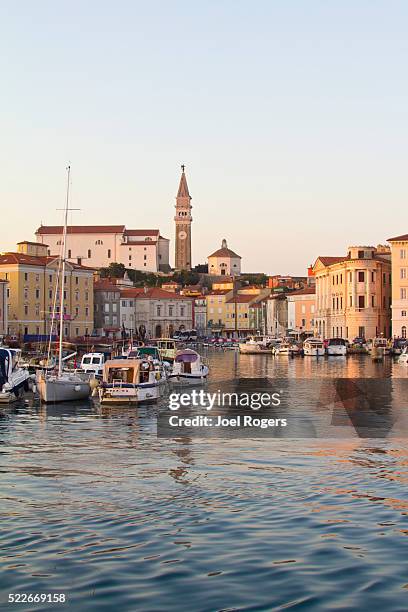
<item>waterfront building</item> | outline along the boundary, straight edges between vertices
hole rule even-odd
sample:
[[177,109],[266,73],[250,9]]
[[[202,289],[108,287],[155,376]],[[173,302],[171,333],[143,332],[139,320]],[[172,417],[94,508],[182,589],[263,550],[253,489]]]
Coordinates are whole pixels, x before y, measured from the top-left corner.
[[380,335],[391,336],[390,314],[391,298],[391,253],[389,247],[378,244],[378,247],[368,246],[350,246],[346,256],[330,257],[319,256],[313,267],[316,285],[316,301],[315,334],[323,338],[334,337],[343,337],[351,340],[357,337],[372,338]]
[[227,242],[224,238],[221,244],[221,248],[215,251],[215,252],[208,256],[208,274],[215,276],[239,276],[241,272],[241,257],[233,251],[227,247]]
[[392,337],[407,338],[408,318],[407,314],[408,312],[408,234],[387,239],[391,244],[391,258],[392,290]]
[[[151,338],[170,337],[177,331],[189,330],[193,329],[193,298],[166,291],[160,288],[125,288],[120,291],[121,312],[121,325],[127,330],[131,329],[134,321],[134,328],[137,332],[143,327],[146,331],[146,335]],[[134,313],[134,320],[130,317]],[[132,314],[132,307],[135,308]],[[122,305],[126,301],[126,306]]]
[[[86,226],[75,225],[67,227],[67,259],[71,262],[82,264],[96,268],[107,267],[113,262],[123,264],[125,268],[149,272],[166,272],[170,271],[169,260],[169,240],[161,236],[159,229],[128,229],[123,225],[100,225]],[[62,226],[47,226],[41,225],[36,232],[37,243],[47,244],[48,254],[58,254],[61,248],[62,232]]]
[[315,286],[310,286],[291,292],[287,294],[288,316],[288,331],[298,337],[310,336],[314,334],[315,324],[314,320],[316,307],[316,295]]
[[121,285],[116,281],[119,279],[108,278],[104,278],[94,282],[94,326],[97,334],[115,338],[120,336],[121,327],[120,312],[120,295]]
[[169,281],[167,282],[162,284],[162,288],[163,290],[171,292],[178,293],[182,287],[182,285],[181,284],[174,281]]
[[207,310],[206,316],[208,333],[211,334],[220,335],[224,332],[226,316],[226,299],[230,298],[233,294],[233,291],[228,289],[215,289],[205,295]]
[[[0,279],[8,281],[8,333],[28,340],[32,336],[46,335],[50,333],[55,290],[59,264],[58,256],[48,255],[48,246],[26,241],[18,243],[17,252],[3,253],[0,257]],[[93,329],[93,269],[79,264],[67,262],[64,283],[64,337],[69,338],[90,334]]]
[[300,289],[307,285],[310,277],[302,276],[295,276],[285,275],[287,276],[276,274],[278,275],[269,276],[267,282],[267,287],[274,290],[280,289],[282,291],[290,289]]
[[207,301],[205,295],[199,295],[194,298],[194,313],[193,328],[196,329],[198,335],[202,336],[206,335],[207,331]]
[[288,323],[288,311],[287,294],[284,292],[277,292],[271,294],[266,300],[266,331],[268,335],[275,337],[283,337],[287,335]]
[[0,336],[5,336],[8,332],[8,291],[9,293],[8,284],[9,286],[8,280],[0,279]]
[[188,187],[185,172],[185,166],[181,165],[182,171],[178,191],[176,198],[176,213],[174,218],[175,224],[175,269],[179,271],[184,270],[190,271],[192,267],[191,225],[192,224],[191,205],[191,198]]

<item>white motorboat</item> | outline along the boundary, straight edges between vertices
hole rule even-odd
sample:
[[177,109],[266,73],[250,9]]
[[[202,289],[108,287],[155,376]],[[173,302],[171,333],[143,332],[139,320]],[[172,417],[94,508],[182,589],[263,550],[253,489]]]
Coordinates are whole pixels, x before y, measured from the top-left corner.
[[303,344],[304,355],[307,356],[317,356],[317,357],[325,355],[325,349],[323,341],[314,337],[312,337],[305,340]]
[[101,378],[103,374],[103,366],[105,362],[105,357],[104,353],[91,352],[83,355],[80,366],[80,372],[92,374],[97,378]]
[[175,340],[171,338],[162,338],[157,340],[157,346],[163,360],[169,362],[173,362],[177,352],[177,344]]
[[66,203],[64,211],[64,220],[61,249],[59,260],[58,280],[54,296],[54,305],[53,309],[48,352],[48,359],[50,354],[51,341],[56,312],[57,293],[59,290],[59,352],[58,367],[57,371],[50,372],[46,371],[37,371],[37,386],[41,401],[47,403],[51,402],[55,403],[69,401],[74,401],[78,399],[84,399],[90,396],[91,388],[89,380],[85,380],[79,373],[63,371],[63,356],[64,308],[64,289],[66,254],[67,223],[69,206],[70,174],[70,166],[67,167],[67,188]]
[[347,353],[347,344],[345,339],[341,338],[330,338],[327,343],[327,352],[328,356],[345,356]]
[[18,365],[21,353],[20,349],[2,348],[0,350],[0,403],[10,403],[17,400],[21,396],[24,391],[28,391],[31,377],[28,369],[23,368]]
[[243,354],[272,354],[272,348],[270,344],[271,339],[265,336],[251,336],[244,342],[239,342],[239,352]]
[[127,359],[117,359],[107,360],[104,365],[103,374],[103,380],[101,384],[98,388],[99,399],[101,404],[136,404],[144,402],[155,402],[160,396],[160,389],[159,374],[154,368],[152,361],[132,357]]
[[283,341],[283,342],[279,343],[274,347],[273,352],[276,356],[291,356],[298,355],[300,351],[299,347],[295,344],[289,342]]
[[401,354],[398,359],[398,363],[402,365],[408,366],[408,346],[406,346],[403,350]]
[[203,363],[199,354],[195,351],[191,349],[185,349],[177,352],[172,369],[168,377],[169,382],[174,384],[192,384],[204,381],[208,376],[209,370],[208,366]]
[[369,341],[367,345],[368,353],[373,354],[374,352],[374,356],[379,356],[390,355],[392,346],[389,340],[383,337],[377,337]]

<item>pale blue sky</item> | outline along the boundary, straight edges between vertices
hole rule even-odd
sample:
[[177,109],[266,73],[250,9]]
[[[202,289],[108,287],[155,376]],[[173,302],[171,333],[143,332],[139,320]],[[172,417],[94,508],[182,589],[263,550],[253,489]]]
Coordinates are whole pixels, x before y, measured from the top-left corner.
[[123,223],[131,227],[157,227],[173,241],[174,198],[178,184],[180,163],[185,163],[193,204],[193,263],[200,263],[227,237],[229,246],[243,256],[243,270],[301,274],[317,255],[342,255],[349,243],[378,244],[390,236],[407,232],[408,104],[408,5],[405,1],[311,0],[130,1],[0,1],[0,199],[1,203],[0,250],[12,249],[18,240],[31,239],[38,223],[59,224],[65,186],[65,167],[68,160],[72,163],[73,205],[83,209],[73,217],[74,223]]

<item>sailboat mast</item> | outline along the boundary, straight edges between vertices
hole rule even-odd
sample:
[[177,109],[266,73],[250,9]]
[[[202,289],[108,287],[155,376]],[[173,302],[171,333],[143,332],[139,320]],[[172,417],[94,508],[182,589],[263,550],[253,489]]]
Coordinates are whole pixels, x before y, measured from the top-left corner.
[[63,337],[64,315],[64,302],[65,280],[65,271],[66,249],[67,226],[69,202],[70,178],[70,165],[67,168],[67,184],[66,203],[64,215],[63,238],[62,236],[63,244],[62,243],[61,261],[60,295],[60,322],[59,345],[59,358],[58,375],[61,376],[62,372],[62,355]]

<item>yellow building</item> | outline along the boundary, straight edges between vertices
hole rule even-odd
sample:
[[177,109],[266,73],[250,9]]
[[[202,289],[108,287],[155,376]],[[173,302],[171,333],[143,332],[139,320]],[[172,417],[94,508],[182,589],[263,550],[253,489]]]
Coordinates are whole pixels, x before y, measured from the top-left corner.
[[318,257],[313,267],[316,281],[316,301],[315,334],[323,338],[342,337],[351,340],[356,337],[372,338],[380,335],[391,336],[390,319],[391,289],[391,253],[389,247],[379,245],[378,247],[366,246],[349,246],[347,255],[342,257]]
[[[29,242],[22,242],[18,244],[18,251],[0,254],[0,279],[8,280],[8,334],[23,336],[49,334],[51,324],[56,282],[59,264],[58,257],[47,256],[47,246]],[[89,334],[93,331],[93,269],[67,262],[64,284],[65,305],[64,310],[64,334],[67,339]]]
[[250,314],[250,310],[253,305],[266,297],[270,292],[270,290],[256,287],[246,287],[237,291],[222,289],[213,290],[206,295],[207,307],[207,325],[209,333],[222,334],[228,337],[237,336],[245,336],[255,331]]
[[407,338],[408,317],[407,318],[408,306],[408,234],[403,235],[388,239],[391,244],[392,261],[392,334],[394,337]]
[[210,333],[219,334],[223,333],[225,328],[226,312],[226,299],[233,294],[232,290],[226,290],[219,289],[211,291],[207,294],[205,296],[207,308],[207,328]]

